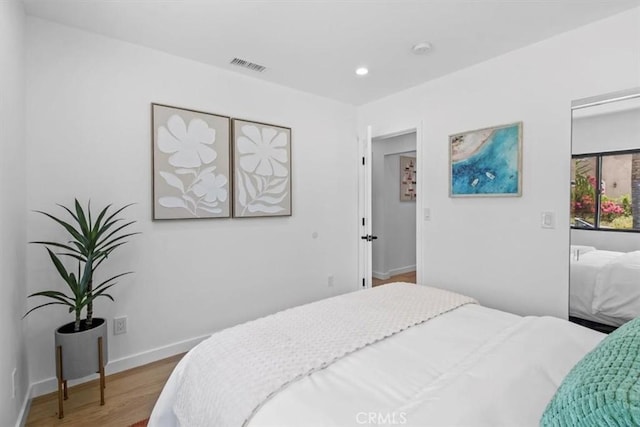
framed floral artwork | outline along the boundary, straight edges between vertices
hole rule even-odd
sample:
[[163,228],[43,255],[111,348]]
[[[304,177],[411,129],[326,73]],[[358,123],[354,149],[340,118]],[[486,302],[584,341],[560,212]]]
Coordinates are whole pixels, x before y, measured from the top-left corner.
[[232,123],[233,135],[233,160],[234,182],[233,217],[251,217],[288,216],[292,215],[291,182],[291,128],[238,119],[233,119]]
[[152,104],[153,172],[153,219],[228,218],[231,212],[230,195],[231,184],[230,163],[230,118],[204,112],[157,104]]

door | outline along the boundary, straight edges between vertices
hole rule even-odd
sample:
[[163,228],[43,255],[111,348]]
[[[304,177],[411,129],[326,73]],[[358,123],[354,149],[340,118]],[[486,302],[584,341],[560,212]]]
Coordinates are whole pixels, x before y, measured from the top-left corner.
[[[373,245],[378,236],[372,235],[372,168],[373,164],[372,153],[372,128],[368,125],[364,136],[358,140],[359,153],[358,166],[359,170],[358,199],[358,233],[357,237],[359,250],[358,288],[372,288],[373,258]],[[431,221],[431,209],[426,208],[424,201],[424,189],[416,199],[416,237],[415,241],[416,249],[416,283],[422,283],[423,260],[423,249],[424,221]],[[422,143],[422,121],[413,128],[405,129],[381,137],[390,137],[415,132],[416,167],[418,171],[417,177],[419,182],[424,175],[422,165],[423,152]],[[422,186],[423,181],[418,183],[418,189]]]
[[377,238],[372,235],[371,212],[371,200],[372,196],[371,187],[371,174],[372,168],[371,162],[372,130],[368,125],[365,138],[360,141],[360,152],[361,162],[359,176],[359,212],[360,222],[358,240],[359,238],[359,251],[360,265],[359,272],[361,277],[359,284],[361,288],[370,288],[372,285],[372,241]]

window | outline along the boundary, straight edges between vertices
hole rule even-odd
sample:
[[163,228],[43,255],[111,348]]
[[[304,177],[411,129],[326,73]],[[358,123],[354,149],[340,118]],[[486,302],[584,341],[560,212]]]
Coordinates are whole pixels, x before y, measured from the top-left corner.
[[620,231],[640,231],[640,150],[621,152],[580,155],[572,156],[571,173],[571,226],[575,228]]

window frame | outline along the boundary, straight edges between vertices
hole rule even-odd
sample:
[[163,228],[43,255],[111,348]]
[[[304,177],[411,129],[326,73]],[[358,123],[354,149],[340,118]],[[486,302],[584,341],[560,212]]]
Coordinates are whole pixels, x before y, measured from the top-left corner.
[[621,155],[640,154],[640,148],[638,149],[621,150],[611,151],[595,152],[576,154],[571,154],[571,161],[582,158],[590,158],[592,157],[596,159],[596,165],[595,176],[596,182],[595,195],[595,199],[594,203],[596,208],[594,216],[595,223],[593,228],[573,226],[570,222],[570,229],[574,230],[597,231],[631,233],[640,233],[640,229],[626,229],[604,228],[600,228],[601,211],[602,179],[601,181],[603,157],[610,156]]

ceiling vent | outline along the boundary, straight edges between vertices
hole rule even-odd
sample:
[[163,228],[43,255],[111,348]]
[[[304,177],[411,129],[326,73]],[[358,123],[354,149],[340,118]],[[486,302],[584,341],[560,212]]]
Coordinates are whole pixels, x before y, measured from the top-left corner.
[[249,61],[238,58],[233,58],[230,62],[230,64],[238,66],[254,71],[258,72],[262,72],[267,69],[266,68],[265,66],[250,62]]

